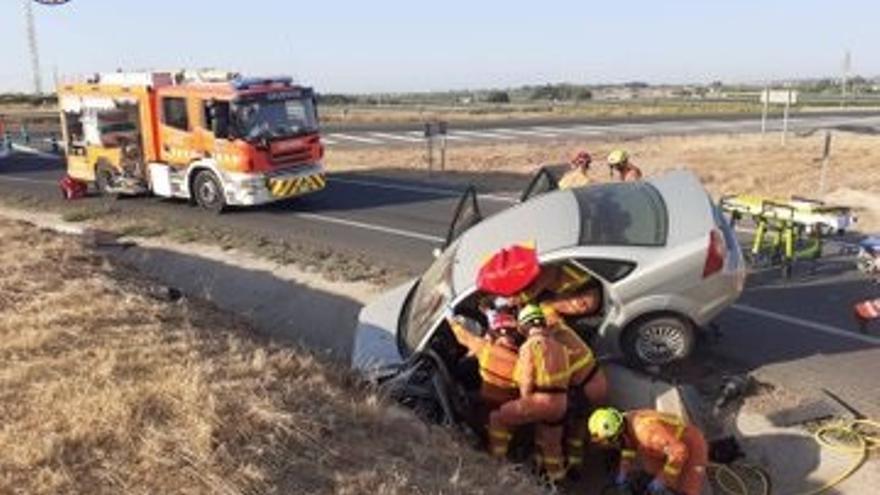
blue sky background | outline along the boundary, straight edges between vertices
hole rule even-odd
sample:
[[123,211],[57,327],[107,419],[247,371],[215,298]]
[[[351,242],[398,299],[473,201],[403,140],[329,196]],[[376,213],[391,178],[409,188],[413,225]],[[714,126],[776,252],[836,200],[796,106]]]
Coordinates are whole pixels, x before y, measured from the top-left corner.
[[[565,81],[593,83],[638,80],[661,82],[754,81],[839,74],[845,50],[852,50],[853,72],[871,76],[880,74],[880,3],[876,0],[672,0],[542,1],[446,0],[431,2],[412,0],[320,0],[313,2],[282,0],[215,1],[199,0],[74,0],[62,7],[35,6],[45,87],[50,87],[53,66],[63,73],[84,73],[121,68],[215,66],[263,74],[288,73],[325,91],[383,91],[489,87]],[[30,89],[30,74],[22,0],[0,0],[0,91]]]

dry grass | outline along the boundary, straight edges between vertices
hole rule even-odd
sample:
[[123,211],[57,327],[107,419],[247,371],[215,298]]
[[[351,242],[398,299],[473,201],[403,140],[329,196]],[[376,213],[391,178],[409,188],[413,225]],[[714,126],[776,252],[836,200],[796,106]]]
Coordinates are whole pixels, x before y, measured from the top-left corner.
[[[778,134],[765,136],[755,135],[729,135],[656,137],[624,141],[576,140],[471,146],[451,145],[448,153],[447,172],[435,177],[446,180],[471,182],[492,190],[518,190],[524,187],[530,174],[541,164],[564,163],[577,149],[586,148],[600,161],[612,148],[623,147],[630,151],[634,162],[649,175],[680,167],[691,169],[700,176],[713,195],[748,193],[786,197],[793,195],[817,197],[820,165],[824,136],[819,134],[807,137],[790,137],[785,147],[781,146]],[[880,138],[839,132],[834,135],[826,199],[845,203],[862,209],[862,229],[880,229]],[[415,178],[425,178],[425,152],[422,148],[363,149],[330,149],[326,160],[331,170],[357,170]],[[599,165],[591,172],[597,181],[609,181],[606,167]]]
[[224,494],[305,493],[530,493],[521,478],[458,443],[444,430],[429,427],[389,407],[336,366],[308,355],[252,336],[245,325],[202,302],[161,300],[145,281],[81,246],[75,239],[39,231],[32,227],[0,220],[0,368],[0,493],[52,494],[57,493],[220,493]]

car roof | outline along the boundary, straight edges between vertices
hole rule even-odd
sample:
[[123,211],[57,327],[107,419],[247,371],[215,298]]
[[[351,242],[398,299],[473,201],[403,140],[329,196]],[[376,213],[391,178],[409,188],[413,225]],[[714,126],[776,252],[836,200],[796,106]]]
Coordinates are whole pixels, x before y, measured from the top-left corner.
[[573,194],[569,191],[558,191],[537,197],[525,203],[519,204],[490,217],[466,231],[452,248],[457,249],[453,274],[454,292],[459,293],[473,285],[478,269],[486,259],[499,249],[513,244],[524,243],[533,243],[539,255],[577,244],[579,235],[579,206]]
[[[561,190],[542,195],[498,213],[466,231],[451,248],[457,249],[453,271],[454,293],[459,294],[473,286],[479,268],[488,257],[501,248],[518,243],[533,243],[541,259],[549,253],[579,246],[581,230],[581,206],[572,190]],[[708,206],[709,197],[699,180],[693,173],[685,170],[676,170],[645,180],[662,198],[668,214],[668,227],[666,246],[674,246],[704,235],[713,225],[711,210]],[[645,247],[591,245],[589,250],[608,252],[609,256],[645,252]],[[621,187],[620,182],[588,186],[592,188]],[[656,251],[656,247],[647,250]]]

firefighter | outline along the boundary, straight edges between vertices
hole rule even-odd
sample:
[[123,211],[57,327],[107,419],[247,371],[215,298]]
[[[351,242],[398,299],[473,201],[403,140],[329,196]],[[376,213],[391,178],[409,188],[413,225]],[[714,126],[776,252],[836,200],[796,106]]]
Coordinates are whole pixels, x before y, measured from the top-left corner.
[[550,327],[546,325],[545,316],[538,305],[528,304],[520,310],[518,317],[519,330],[526,338],[520,349],[514,372],[514,378],[519,387],[520,398],[505,404],[491,413],[489,436],[492,456],[505,457],[514,427],[536,422],[535,434],[536,460],[550,482],[556,483],[566,476],[561,444],[567,401],[567,394],[570,377],[568,353],[562,345],[553,338]]
[[607,161],[613,178],[614,171],[618,172],[620,181],[627,182],[641,180],[643,174],[640,169],[631,163],[629,159],[629,155],[625,150],[617,149],[608,154]]
[[616,485],[624,487],[629,485],[631,473],[638,462],[642,469],[654,477],[648,486],[647,493],[654,495],[670,493],[685,495],[699,495],[705,483],[705,471],[708,460],[708,448],[702,433],[696,427],[687,424],[681,417],[652,410],[636,410],[623,413],[613,408],[599,408],[590,416],[588,426],[592,439],[600,445],[620,449],[620,465],[615,480]]
[[518,388],[513,379],[513,371],[518,357],[519,339],[517,333],[517,323],[514,316],[504,311],[492,311],[489,316],[489,327],[485,337],[481,338],[468,331],[459,319],[448,316],[447,320],[456,340],[477,358],[481,380],[480,396],[488,411],[495,410],[503,404],[518,397]]
[[558,184],[560,189],[569,189],[587,186],[590,182],[588,174],[590,165],[592,161],[591,155],[585,151],[580,151],[569,161],[570,169],[563,175]]
[[592,409],[607,404],[608,382],[604,371],[599,365],[592,350],[586,343],[565,321],[560,315],[552,301],[545,301],[541,306],[546,316],[547,323],[554,328],[554,336],[569,352],[571,377],[568,398],[568,406],[565,424],[565,452],[568,471],[573,479],[579,478],[583,462],[584,449],[587,438],[587,420]]

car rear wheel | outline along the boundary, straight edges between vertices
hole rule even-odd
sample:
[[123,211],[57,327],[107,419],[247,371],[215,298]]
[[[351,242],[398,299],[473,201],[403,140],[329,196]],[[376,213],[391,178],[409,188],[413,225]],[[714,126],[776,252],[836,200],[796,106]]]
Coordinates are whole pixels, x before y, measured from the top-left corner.
[[623,347],[627,359],[641,366],[663,366],[687,358],[693,350],[695,339],[693,326],[688,321],[676,316],[663,315],[663,316],[648,317],[633,324],[624,334]]
[[198,173],[193,181],[192,190],[192,195],[195,200],[196,204],[205,209],[218,213],[222,212],[226,206],[226,202],[223,194],[223,190],[219,180],[212,172],[205,170]]
[[106,196],[114,196],[112,189],[118,175],[114,167],[104,160],[100,160],[97,164],[95,170],[95,187],[100,194]]

